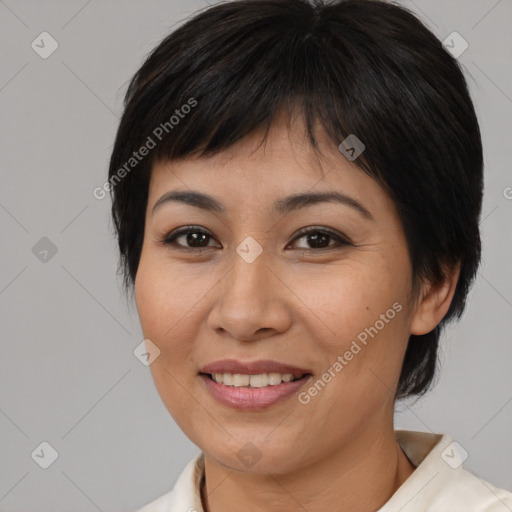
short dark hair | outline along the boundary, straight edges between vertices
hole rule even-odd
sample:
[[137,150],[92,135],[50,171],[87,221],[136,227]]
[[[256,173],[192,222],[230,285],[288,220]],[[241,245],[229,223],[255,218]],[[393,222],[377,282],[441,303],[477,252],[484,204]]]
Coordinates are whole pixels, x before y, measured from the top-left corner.
[[[142,248],[150,175],[154,162],[217,154],[261,127],[268,131],[278,111],[299,112],[313,149],[318,150],[314,125],[318,121],[336,146],[350,134],[355,134],[367,148],[354,162],[386,190],[395,204],[405,230],[415,283],[421,278],[438,284],[455,265],[460,264],[459,280],[449,310],[437,327],[425,335],[410,335],[395,398],[425,394],[435,376],[440,332],[450,318],[460,318],[481,258],[479,223],[483,190],[483,157],[479,126],[462,69],[437,38],[408,9],[380,0],[309,1],[305,0],[239,0],[208,6],[171,33],[151,52],[129,84],[109,166],[109,178],[113,217],[120,253],[118,272],[123,273],[125,289],[132,293]],[[145,145],[150,146],[150,140],[157,147],[145,152],[148,156],[135,160],[133,152]]]

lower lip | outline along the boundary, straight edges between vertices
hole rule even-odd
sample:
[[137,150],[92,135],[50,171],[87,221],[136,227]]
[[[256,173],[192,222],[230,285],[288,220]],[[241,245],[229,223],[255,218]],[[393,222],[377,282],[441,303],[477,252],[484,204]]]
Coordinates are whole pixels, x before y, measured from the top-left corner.
[[297,392],[308,381],[310,376],[307,376],[297,380],[272,386],[258,388],[228,386],[223,384],[217,383],[205,374],[198,374],[213,397],[223,404],[237,409],[248,410],[263,409],[289,397]]

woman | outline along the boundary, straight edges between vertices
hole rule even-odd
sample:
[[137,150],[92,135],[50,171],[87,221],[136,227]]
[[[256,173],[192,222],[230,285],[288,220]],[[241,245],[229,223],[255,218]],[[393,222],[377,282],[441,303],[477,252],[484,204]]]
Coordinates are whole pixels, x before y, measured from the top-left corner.
[[480,260],[479,220],[482,196],[482,149],[478,123],[462,71],[436,38],[408,10],[377,0],[351,0],[325,3],[302,0],[251,0],[220,3],[196,15],[159,44],[130,82],[110,164],[109,181],[126,290],[134,293],[155,386],[172,417],[201,452],[187,465],[173,490],[140,510],[145,512],[265,510],[410,511],[494,511],[512,509],[512,494],[476,477],[463,467],[464,451],[447,435],[393,430],[394,401],[425,393],[433,381],[440,332],[449,320],[460,317]]

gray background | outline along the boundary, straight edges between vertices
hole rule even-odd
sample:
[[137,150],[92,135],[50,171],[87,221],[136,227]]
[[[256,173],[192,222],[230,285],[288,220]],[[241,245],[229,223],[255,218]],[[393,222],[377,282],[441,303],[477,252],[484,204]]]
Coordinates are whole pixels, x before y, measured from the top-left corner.
[[[134,357],[133,350],[143,339],[135,308],[126,306],[116,274],[117,253],[109,219],[110,199],[96,200],[91,191],[105,182],[108,162],[128,80],[153,46],[195,10],[206,5],[202,0],[146,1],[0,1],[0,36],[1,40],[0,93],[1,110],[0,267],[0,511],[132,511],[169,490],[186,463],[198,450],[179,430],[159,399],[148,369]],[[483,262],[463,320],[448,329],[442,343],[443,369],[434,391],[419,401],[398,406],[396,427],[451,434],[470,454],[464,465],[496,486],[512,489],[512,346],[510,339],[512,310],[511,241],[512,200],[511,149],[511,0],[417,0],[402,3],[416,11],[441,40],[457,30],[470,45],[459,58],[466,71],[482,127],[486,166],[486,189],[481,226],[484,243]],[[42,59],[30,46],[42,31],[48,31],[60,46],[48,59]],[[58,459],[47,469],[42,469],[30,455],[45,440],[58,452]],[[41,261],[36,251],[43,236],[49,238],[58,252]]]

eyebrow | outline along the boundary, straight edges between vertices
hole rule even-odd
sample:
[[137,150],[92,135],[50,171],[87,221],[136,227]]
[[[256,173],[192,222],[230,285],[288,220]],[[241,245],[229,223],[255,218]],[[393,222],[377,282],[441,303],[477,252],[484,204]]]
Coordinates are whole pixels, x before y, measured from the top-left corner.
[[[374,220],[374,218],[368,209],[363,206],[359,201],[349,196],[339,192],[329,191],[330,192],[300,193],[294,194],[279,199],[275,201],[272,207],[273,214],[285,214],[313,205],[326,202],[331,203],[338,203],[350,207],[355,210],[365,218],[369,220]],[[152,214],[164,204],[171,202],[178,202],[197,207],[206,211],[222,215],[226,213],[226,208],[218,201],[210,195],[195,191],[169,191],[160,197],[156,202],[152,210]]]

